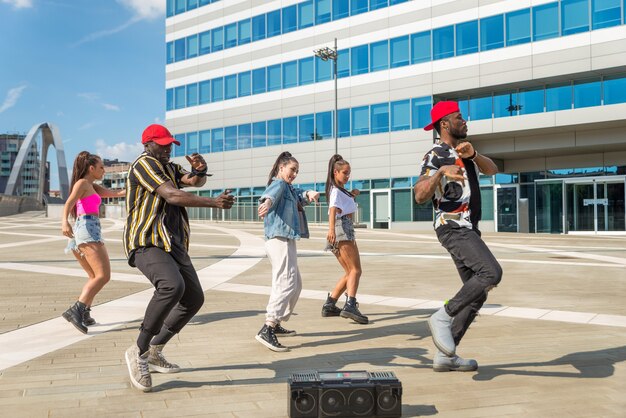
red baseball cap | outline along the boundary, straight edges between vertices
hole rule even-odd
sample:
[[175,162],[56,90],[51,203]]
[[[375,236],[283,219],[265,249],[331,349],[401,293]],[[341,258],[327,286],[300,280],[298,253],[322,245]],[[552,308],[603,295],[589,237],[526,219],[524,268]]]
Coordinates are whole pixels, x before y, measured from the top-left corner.
[[149,142],[154,142],[160,145],[164,146],[173,143],[180,146],[180,142],[175,139],[172,135],[168,129],[161,125],[157,124],[152,124],[146,128],[143,132],[142,137],[142,144],[145,144]]
[[434,124],[440,120],[444,117],[450,114],[461,111],[459,109],[458,103],[454,101],[440,101],[434,105],[431,111],[431,123],[424,127],[424,130],[429,131],[434,128]]

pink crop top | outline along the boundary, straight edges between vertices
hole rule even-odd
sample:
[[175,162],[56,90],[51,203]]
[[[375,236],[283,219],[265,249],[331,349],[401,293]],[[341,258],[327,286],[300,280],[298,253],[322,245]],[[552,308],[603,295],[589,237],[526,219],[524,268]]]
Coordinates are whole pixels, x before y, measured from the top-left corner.
[[76,208],[77,216],[88,214],[99,214],[99,208],[101,201],[101,197],[96,193],[88,196],[82,199],[78,199],[76,203]]

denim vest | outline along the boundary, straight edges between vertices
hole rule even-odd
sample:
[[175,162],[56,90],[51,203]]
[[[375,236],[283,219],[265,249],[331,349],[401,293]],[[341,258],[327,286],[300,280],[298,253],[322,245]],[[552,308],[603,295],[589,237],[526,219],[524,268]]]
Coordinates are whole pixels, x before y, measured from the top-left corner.
[[306,190],[296,188],[282,180],[274,177],[272,183],[267,187],[260,200],[262,201],[267,198],[271,199],[272,205],[264,219],[264,230],[266,239],[280,237],[291,239],[309,238],[309,231],[305,211],[298,212],[298,202],[302,207],[309,203],[305,197]]

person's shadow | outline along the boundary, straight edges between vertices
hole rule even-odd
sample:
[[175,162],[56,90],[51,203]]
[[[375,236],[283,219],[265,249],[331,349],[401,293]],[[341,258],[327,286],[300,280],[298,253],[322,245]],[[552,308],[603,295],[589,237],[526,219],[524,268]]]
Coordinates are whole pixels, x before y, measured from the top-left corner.
[[[601,350],[582,352],[568,354],[553,360],[542,362],[531,362],[502,364],[483,366],[479,367],[478,372],[472,378],[477,381],[487,381],[503,375],[515,375],[522,376],[545,377],[583,378],[590,379],[605,378],[613,375],[615,371],[615,363],[626,361],[626,346],[611,348]],[[577,372],[563,372],[553,371],[529,370],[544,367],[553,367],[556,366],[571,366],[577,370]]]

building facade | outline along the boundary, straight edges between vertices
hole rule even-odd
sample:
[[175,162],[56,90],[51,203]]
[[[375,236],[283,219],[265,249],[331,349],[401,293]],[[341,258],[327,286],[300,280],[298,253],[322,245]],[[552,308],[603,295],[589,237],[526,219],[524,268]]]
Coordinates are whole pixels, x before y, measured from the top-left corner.
[[[19,150],[27,135],[16,133],[0,134],[0,193],[4,193],[13,167],[15,163]],[[15,195],[37,197],[39,185],[40,165],[40,156],[36,145],[34,142],[28,154],[23,168],[20,174],[18,183],[16,185]],[[48,194],[50,187],[50,175],[49,164],[47,164],[45,171],[44,194]]]
[[[623,233],[626,229],[625,193],[626,163],[626,10],[623,0],[427,0],[421,1],[399,0],[168,0],[166,27],[166,123],[182,144],[174,150],[176,161],[184,163],[184,154],[203,153],[214,175],[199,193],[212,196],[226,189],[234,190],[240,202],[253,204],[264,189],[271,166],[280,151],[288,150],[300,161],[299,185],[323,191],[327,164],[335,148],[352,165],[352,188],[360,188],[361,221],[375,227],[432,228],[433,213],[430,204],[416,205],[412,193],[422,155],[433,145],[433,135],[421,129],[428,123],[431,104],[441,100],[457,100],[468,123],[470,139],[479,151],[497,161],[501,174],[481,178],[484,230],[559,233]],[[337,70],[337,139],[334,135],[335,91],[333,60],[322,60],[312,51],[333,45],[336,37],[338,45]]]

